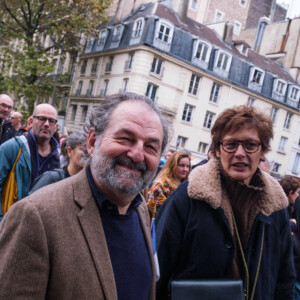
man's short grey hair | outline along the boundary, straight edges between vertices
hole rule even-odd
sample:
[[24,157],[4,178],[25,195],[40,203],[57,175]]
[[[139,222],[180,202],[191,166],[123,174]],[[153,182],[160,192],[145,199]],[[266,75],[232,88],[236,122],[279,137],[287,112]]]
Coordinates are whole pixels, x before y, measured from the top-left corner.
[[149,98],[145,96],[139,95],[135,93],[125,92],[127,93],[119,93],[111,96],[107,98],[105,102],[99,106],[93,109],[88,121],[84,126],[84,128],[86,139],[85,144],[83,148],[82,160],[84,164],[89,165],[90,161],[90,157],[87,151],[86,145],[87,139],[88,134],[91,128],[94,128],[96,136],[101,138],[102,135],[106,130],[108,126],[113,112],[117,107],[120,103],[127,101],[136,101],[140,103],[142,102],[158,115],[163,129],[163,139],[162,143],[161,154],[164,152],[169,140],[168,125],[166,118],[162,114],[160,110],[156,104]]

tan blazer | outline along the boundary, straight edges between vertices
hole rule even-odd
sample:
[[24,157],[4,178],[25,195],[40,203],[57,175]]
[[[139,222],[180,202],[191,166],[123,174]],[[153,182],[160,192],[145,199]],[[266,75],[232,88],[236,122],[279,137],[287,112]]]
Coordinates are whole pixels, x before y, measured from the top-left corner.
[[[117,294],[113,271],[103,228],[98,209],[87,179],[85,168],[79,174],[41,189],[15,204],[8,212],[0,225],[0,299],[113,299],[117,300]],[[147,245],[152,267],[152,285],[149,299],[155,299],[155,277],[148,211],[144,200],[137,210]]]

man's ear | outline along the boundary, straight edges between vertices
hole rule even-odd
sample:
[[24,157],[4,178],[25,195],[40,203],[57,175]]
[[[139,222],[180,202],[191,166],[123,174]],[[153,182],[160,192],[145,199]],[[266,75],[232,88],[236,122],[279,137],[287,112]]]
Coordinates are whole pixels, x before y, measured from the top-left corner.
[[90,156],[92,156],[92,155],[94,151],[96,140],[96,136],[94,128],[91,128],[88,135],[87,140],[87,151]]
[[28,119],[28,124],[31,125],[33,124],[33,116],[30,116]]
[[218,158],[220,158],[220,151],[216,149],[215,152],[215,156]]

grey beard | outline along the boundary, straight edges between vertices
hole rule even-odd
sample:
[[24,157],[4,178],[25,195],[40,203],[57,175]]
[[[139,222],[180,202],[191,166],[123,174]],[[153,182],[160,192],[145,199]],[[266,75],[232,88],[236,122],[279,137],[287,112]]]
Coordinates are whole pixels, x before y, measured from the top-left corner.
[[[98,181],[107,188],[112,190],[116,190],[125,194],[130,195],[136,196],[139,192],[146,188],[154,177],[156,173],[148,171],[144,162],[135,163],[129,158],[125,154],[114,158],[110,158],[104,157],[96,150],[91,160],[91,168],[96,181]],[[121,165],[125,166],[139,170],[141,174],[134,173],[120,169],[117,165]]]

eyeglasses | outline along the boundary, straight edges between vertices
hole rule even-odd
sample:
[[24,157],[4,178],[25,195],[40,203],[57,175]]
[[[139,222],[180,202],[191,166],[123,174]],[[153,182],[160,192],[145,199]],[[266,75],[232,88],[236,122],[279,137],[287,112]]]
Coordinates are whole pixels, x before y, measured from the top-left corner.
[[14,107],[7,105],[3,103],[0,103],[0,107],[1,106],[10,110]]
[[38,121],[42,124],[44,124],[48,119],[49,124],[51,125],[55,125],[57,122],[57,120],[52,118],[48,118],[41,116],[34,116],[32,117],[38,119]]
[[221,144],[224,151],[230,153],[234,153],[237,149],[240,144],[241,144],[245,152],[249,154],[257,152],[261,144],[259,141],[253,140],[246,140],[242,141],[238,140],[224,140],[219,142]]

